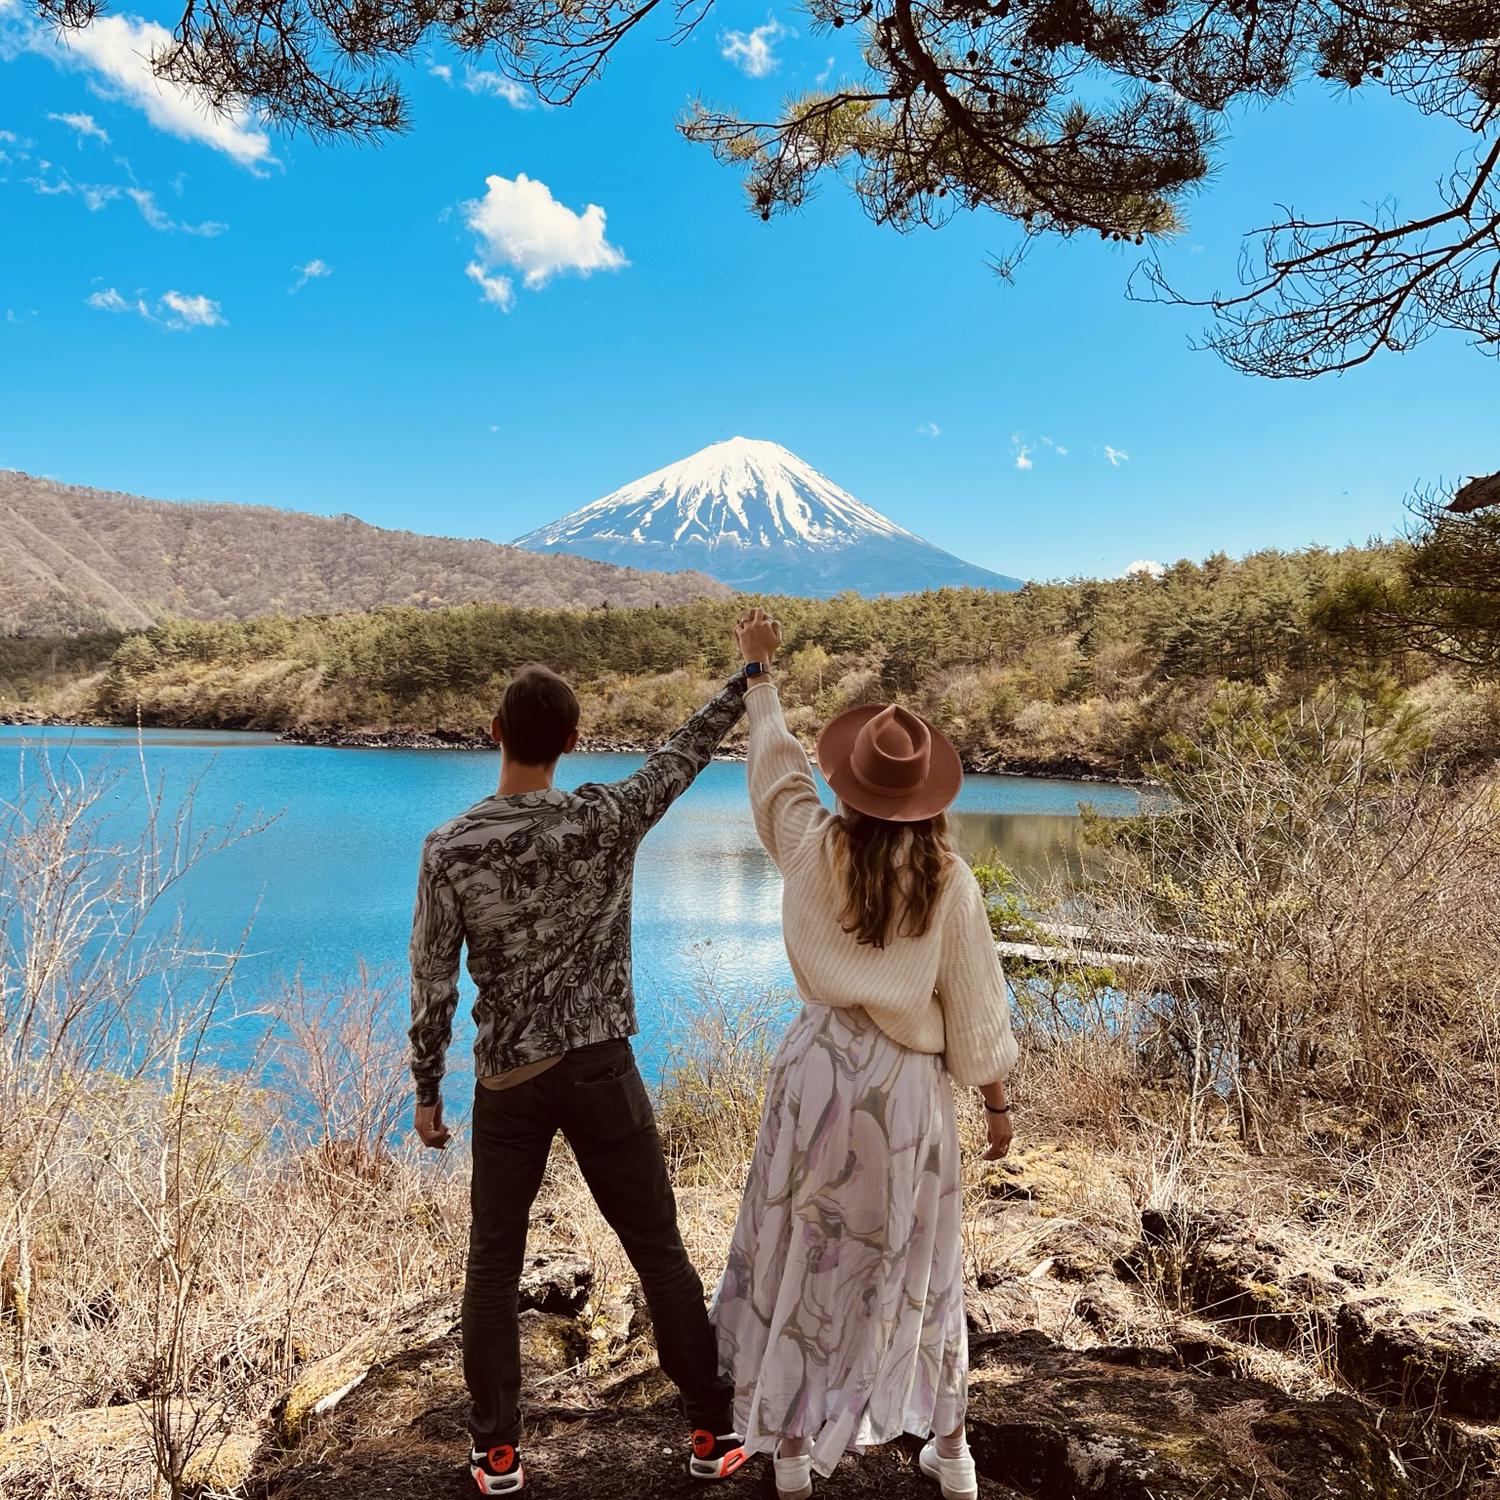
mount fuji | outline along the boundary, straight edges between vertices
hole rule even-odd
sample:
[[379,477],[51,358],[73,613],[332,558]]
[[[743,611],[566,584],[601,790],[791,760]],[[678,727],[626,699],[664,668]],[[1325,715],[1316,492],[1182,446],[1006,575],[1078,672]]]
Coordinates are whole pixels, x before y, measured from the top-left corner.
[[850,589],[864,594],[903,593],[949,586],[1015,590],[1023,581],[982,569],[940,549],[867,506],[778,444],[735,436],[647,475],[515,541],[515,546],[542,553],[566,552],[601,561],[660,571],[698,570],[744,591],[826,597]]

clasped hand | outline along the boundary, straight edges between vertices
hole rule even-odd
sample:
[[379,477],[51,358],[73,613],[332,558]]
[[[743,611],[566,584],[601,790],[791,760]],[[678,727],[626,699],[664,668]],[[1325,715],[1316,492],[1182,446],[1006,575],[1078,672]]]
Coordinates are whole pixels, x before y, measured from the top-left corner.
[[778,621],[762,608],[756,607],[744,612],[736,622],[735,633],[736,644],[744,661],[769,663],[782,643],[782,630]]

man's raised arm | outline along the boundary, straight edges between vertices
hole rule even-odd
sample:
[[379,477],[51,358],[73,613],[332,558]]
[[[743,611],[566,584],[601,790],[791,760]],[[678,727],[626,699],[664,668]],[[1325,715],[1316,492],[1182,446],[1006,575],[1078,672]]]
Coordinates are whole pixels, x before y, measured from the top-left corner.
[[744,713],[745,679],[738,674],[651,754],[640,769],[613,787],[627,816],[644,831],[660,819],[676,798],[685,792],[710,760],[728,733]]

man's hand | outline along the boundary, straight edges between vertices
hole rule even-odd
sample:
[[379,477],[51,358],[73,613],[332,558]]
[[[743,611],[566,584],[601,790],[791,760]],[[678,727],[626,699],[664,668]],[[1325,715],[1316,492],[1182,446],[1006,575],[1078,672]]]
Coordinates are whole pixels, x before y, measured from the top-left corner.
[[735,633],[737,646],[745,662],[770,662],[782,643],[782,631],[778,622],[763,609],[755,607],[742,614],[736,624]]
[[442,1102],[440,1098],[436,1103],[429,1105],[417,1104],[415,1112],[414,1127],[416,1132],[427,1147],[440,1150],[445,1148],[450,1138],[450,1132],[442,1120]]

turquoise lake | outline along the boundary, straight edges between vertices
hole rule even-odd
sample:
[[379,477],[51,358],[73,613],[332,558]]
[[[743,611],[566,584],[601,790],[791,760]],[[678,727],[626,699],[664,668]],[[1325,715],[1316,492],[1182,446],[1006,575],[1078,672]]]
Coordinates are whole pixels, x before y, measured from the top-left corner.
[[[296,973],[311,983],[350,978],[362,961],[378,972],[399,972],[404,960],[419,847],[426,831],[493,791],[499,758],[482,752],[308,748],[258,734],[161,731],[95,729],[0,727],[0,800],[12,803],[43,757],[57,771],[81,777],[113,777],[108,806],[126,827],[143,818],[142,758],[148,778],[161,778],[169,806],[197,783],[193,819],[198,828],[270,816],[270,827],[198,867],[179,890],[187,928],[198,940],[232,948],[249,927],[248,952],[237,973],[236,992],[241,1003]],[[705,972],[729,995],[792,985],[779,933],[780,878],[753,835],[742,763],[714,762],[645,841],[639,854],[634,912],[635,973],[645,1051],[697,993]],[[956,809],[957,838],[971,859],[991,852],[1026,875],[1079,867],[1079,801],[1116,815],[1134,811],[1139,795],[1129,788],[1057,780],[973,775],[967,779]],[[606,754],[568,756],[560,766],[559,784],[617,779],[641,764],[638,756]],[[462,1001],[458,1039],[464,1035],[468,999]],[[459,1040],[452,1063],[460,1067],[466,1045]]]

